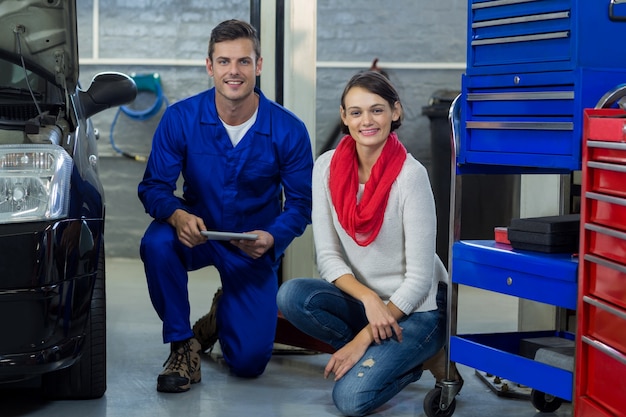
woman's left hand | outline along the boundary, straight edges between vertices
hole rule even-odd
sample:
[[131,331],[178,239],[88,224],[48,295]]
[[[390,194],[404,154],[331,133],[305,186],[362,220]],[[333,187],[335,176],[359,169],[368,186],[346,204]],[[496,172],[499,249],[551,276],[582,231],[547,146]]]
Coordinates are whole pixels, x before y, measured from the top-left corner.
[[334,353],[326,366],[324,372],[324,378],[327,378],[332,372],[335,376],[334,381],[337,381],[345,375],[363,356],[368,346],[353,340]]

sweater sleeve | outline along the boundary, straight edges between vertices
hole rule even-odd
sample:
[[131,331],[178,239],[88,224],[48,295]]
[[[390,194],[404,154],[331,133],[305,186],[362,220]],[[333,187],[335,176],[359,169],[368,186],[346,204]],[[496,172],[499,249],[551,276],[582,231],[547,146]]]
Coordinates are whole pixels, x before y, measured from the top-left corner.
[[426,169],[411,157],[407,167],[398,179],[398,187],[401,195],[402,215],[403,221],[406,270],[404,279],[401,284],[391,295],[390,300],[407,315],[423,304],[434,295],[432,291],[436,291],[438,277],[435,273],[436,241],[436,214],[433,194]]
[[314,165],[312,185],[313,189],[312,214],[312,223],[318,268],[321,277],[329,282],[334,282],[336,279],[345,274],[353,274],[349,265],[345,262],[345,258],[340,240],[334,226],[333,215],[334,210],[332,206],[328,182],[329,178],[330,163],[334,149],[319,156]]

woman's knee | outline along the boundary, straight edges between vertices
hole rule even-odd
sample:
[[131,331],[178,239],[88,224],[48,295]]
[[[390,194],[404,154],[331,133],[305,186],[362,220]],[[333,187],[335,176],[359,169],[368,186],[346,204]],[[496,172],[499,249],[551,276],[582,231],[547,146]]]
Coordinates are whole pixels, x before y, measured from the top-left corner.
[[295,279],[291,279],[284,282],[279,286],[277,296],[277,305],[279,310],[283,310],[288,308],[291,303],[292,295]]
[[343,416],[358,417],[364,416],[372,412],[371,405],[371,397],[366,398],[362,398],[363,396],[351,389],[350,384],[347,384],[339,382],[335,384],[332,395],[335,406],[341,413]]
[[308,291],[304,289],[307,284],[307,278],[294,278],[286,281],[280,285],[277,295],[277,304],[278,308],[285,317],[287,317],[294,311],[301,309],[305,301],[303,295],[308,296]]

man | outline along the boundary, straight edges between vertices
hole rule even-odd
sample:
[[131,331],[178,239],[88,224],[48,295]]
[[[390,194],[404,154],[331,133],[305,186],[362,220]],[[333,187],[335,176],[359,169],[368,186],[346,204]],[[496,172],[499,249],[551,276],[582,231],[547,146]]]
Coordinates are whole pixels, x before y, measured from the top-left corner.
[[[311,176],[313,160],[309,137],[304,123],[289,111],[267,99],[254,83],[262,68],[259,40],[253,27],[242,21],[228,20],[215,27],[211,34],[206,65],[207,71],[214,81],[214,87],[197,95],[171,105],[164,114],[155,133],[151,152],[143,179],[138,188],[139,197],[148,213],[154,218],[141,241],[141,253],[152,303],[163,323],[163,341],[170,344],[170,355],[157,379],[157,390],[163,392],[184,392],[201,379],[199,351],[210,348],[214,340],[213,335],[194,335],[190,323],[190,308],[188,296],[188,271],[214,265],[221,277],[222,293],[214,306],[220,346],[226,363],[234,374],[243,377],[255,377],[262,374],[271,357],[277,318],[276,296],[278,284],[277,270],[284,251],[294,238],[302,234],[310,220],[311,206]],[[257,240],[209,240],[200,232],[207,230],[256,234]],[[182,198],[175,195],[176,183],[181,172],[184,180]]]

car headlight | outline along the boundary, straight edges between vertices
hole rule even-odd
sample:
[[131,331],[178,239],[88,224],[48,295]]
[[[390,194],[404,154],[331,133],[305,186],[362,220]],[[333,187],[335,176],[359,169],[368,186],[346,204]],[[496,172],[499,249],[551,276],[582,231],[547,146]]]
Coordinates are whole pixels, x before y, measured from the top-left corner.
[[66,217],[68,212],[72,166],[72,159],[62,147],[54,145],[0,145],[0,223],[4,223],[51,220]]

